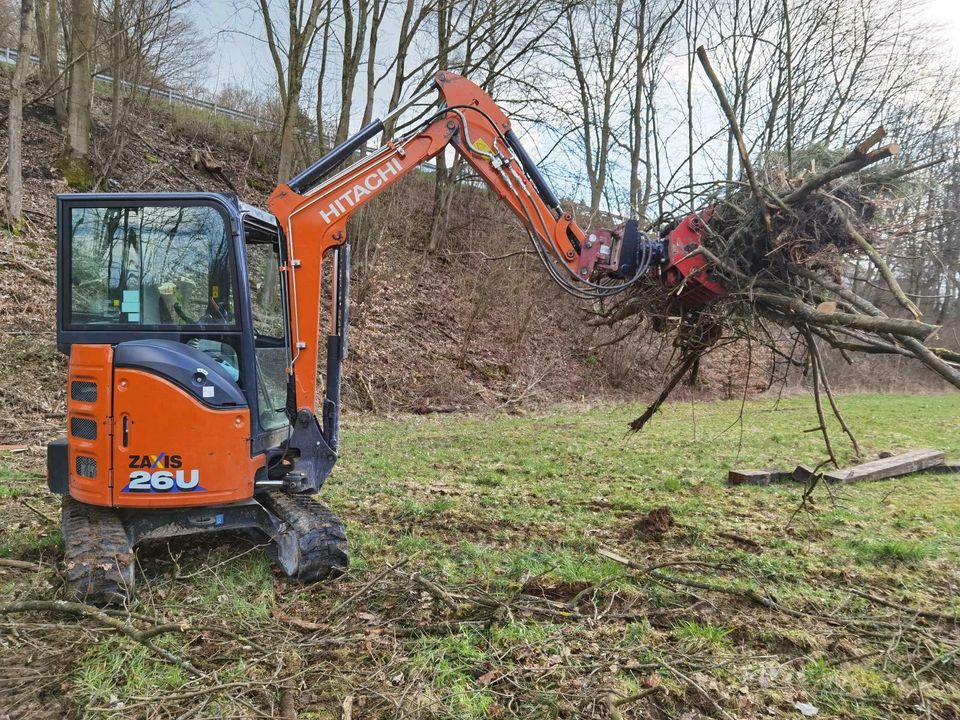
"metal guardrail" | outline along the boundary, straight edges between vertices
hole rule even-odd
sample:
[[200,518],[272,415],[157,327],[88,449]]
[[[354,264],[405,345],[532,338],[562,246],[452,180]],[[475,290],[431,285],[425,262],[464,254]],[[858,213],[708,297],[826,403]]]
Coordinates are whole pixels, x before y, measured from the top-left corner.
[[[136,90],[157,98],[167,100],[168,104],[176,104],[203,109],[219,115],[250,122],[256,125],[276,128],[280,125],[274,121],[264,117],[222,106],[214,102],[188,96],[171,89],[162,89],[151,86],[137,85]],[[0,51],[0,60],[10,64],[15,64],[20,54],[15,48],[3,47]],[[114,78],[107,74],[97,74],[94,79],[107,84],[114,83]],[[131,89],[135,86],[128,81],[120,80],[121,86],[126,89]],[[31,58],[32,65],[40,65],[40,58],[34,54]],[[311,137],[316,138],[315,131]]]

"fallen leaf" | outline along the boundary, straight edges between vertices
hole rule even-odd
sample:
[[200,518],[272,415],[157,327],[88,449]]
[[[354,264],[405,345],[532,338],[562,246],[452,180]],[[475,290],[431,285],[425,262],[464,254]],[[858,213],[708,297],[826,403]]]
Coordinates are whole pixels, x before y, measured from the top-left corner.
[[488,685],[500,676],[499,670],[493,669],[495,670],[491,670],[477,678],[478,683],[485,686]]
[[806,717],[812,717],[818,715],[818,708],[811,704],[798,701],[794,703],[795,708],[800,711],[800,713]]
[[272,617],[282,622],[304,630],[319,630],[324,629],[328,626],[313,622],[294,616],[289,615],[278,609],[273,609],[271,612]]

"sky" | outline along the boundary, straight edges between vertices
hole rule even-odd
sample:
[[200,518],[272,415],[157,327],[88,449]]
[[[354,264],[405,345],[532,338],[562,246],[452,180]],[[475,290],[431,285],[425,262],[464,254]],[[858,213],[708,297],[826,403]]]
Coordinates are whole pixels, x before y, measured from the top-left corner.
[[[200,0],[201,11],[196,13],[193,18],[201,32],[211,39],[211,50],[206,85],[213,92],[229,84],[255,84],[264,89],[274,83],[272,63],[265,43],[252,35],[262,36],[260,19],[253,10],[253,4],[248,0]],[[955,56],[960,56],[960,0],[926,0],[918,18],[941,30],[943,40],[952,46]],[[389,23],[385,23],[380,40],[382,45],[388,45],[392,38]]]
[[[238,85],[269,95],[276,84],[273,65],[267,46],[263,39],[263,23],[256,10],[257,0],[198,0],[200,10],[191,14],[199,30],[210,39],[210,52],[205,84],[208,90],[215,93],[229,85]],[[933,41],[949,45],[949,56],[960,59],[960,0],[918,0],[917,21],[931,25],[940,37]],[[705,83],[694,91],[700,134],[705,137],[724,124],[710,87]],[[540,161],[552,143],[545,141],[541,144],[537,128],[517,127],[521,139],[528,147],[535,160]],[[396,41],[396,23],[387,18],[379,35],[379,59],[389,58]],[[545,159],[544,170],[553,175],[570,175],[567,182],[580,186],[567,158],[552,156]],[[308,69],[302,104],[312,113],[315,94],[315,75]],[[388,81],[381,84],[375,108],[375,116],[385,108],[390,85]],[[353,120],[352,130],[358,126],[362,109],[363,82],[358,82],[355,98],[356,116]],[[683,122],[671,108],[663,107],[661,116],[667,123]],[[331,116],[338,110],[338,93],[331,86],[329,96],[333,102],[326,109]],[[678,56],[668,63],[674,62],[685,82],[686,58]],[[339,75],[334,51],[327,83]],[[686,146],[678,135],[672,142],[681,144],[680,156],[685,155]],[[559,176],[554,181],[564,183]]]
[[954,51],[960,54],[960,0],[931,0],[926,12],[922,14],[925,19],[942,28],[945,39],[952,45]]

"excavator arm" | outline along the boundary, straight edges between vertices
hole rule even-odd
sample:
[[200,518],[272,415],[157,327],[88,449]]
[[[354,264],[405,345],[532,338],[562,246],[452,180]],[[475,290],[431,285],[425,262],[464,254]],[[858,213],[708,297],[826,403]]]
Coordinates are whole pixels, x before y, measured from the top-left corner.
[[[388,141],[379,149],[340,170],[369,140],[383,131],[387,118],[373,122],[292,179],[276,188],[267,202],[282,231],[281,273],[290,322],[290,388],[288,409],[295,426],[288,445],[301,459],[296,465],[307,488],[318,487],[335,462],[338,439],[340,365],[346,354],[348,319],[349,246],[347,242],[347,223],[351,215],[406,175],[452,146],[520,220],[548,274],[564,289],[580,298],[599,299],[622,292],[651,271],[661,273],[665,283],[686,291],[684,284],[702,272],[703,258],[689,253],[703,229],[703,223],[688,218],[673,231],[686,233],[674,243],[672,237],[650,239],[638,230],[636,221],[628,221],[615,228],[585,232],[561,206],[559,200],[517,138],[506,115],[478,85],[449,71],[437,72],[433,83],[441,95],[441,107],[412,130]],[[322,428],[314,417],[320,336],[321,281],[324,255],[335,251],[330,296],[331,315],[327,337],[326,391]],[[708,299],[723,292],[717,285],[697,296]],[[419,98],[392,113],[397,116]],[[704,275],[696,287],[708,282]]]

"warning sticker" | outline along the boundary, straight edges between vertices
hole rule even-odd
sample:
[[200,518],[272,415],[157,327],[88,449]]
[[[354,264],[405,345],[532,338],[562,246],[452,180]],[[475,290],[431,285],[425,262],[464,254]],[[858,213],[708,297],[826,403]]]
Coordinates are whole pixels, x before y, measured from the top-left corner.
[[492,150],[488,144],[481,138],[480,138],[473,141],[473,145],[476,149],[486,153],[492,153]]

